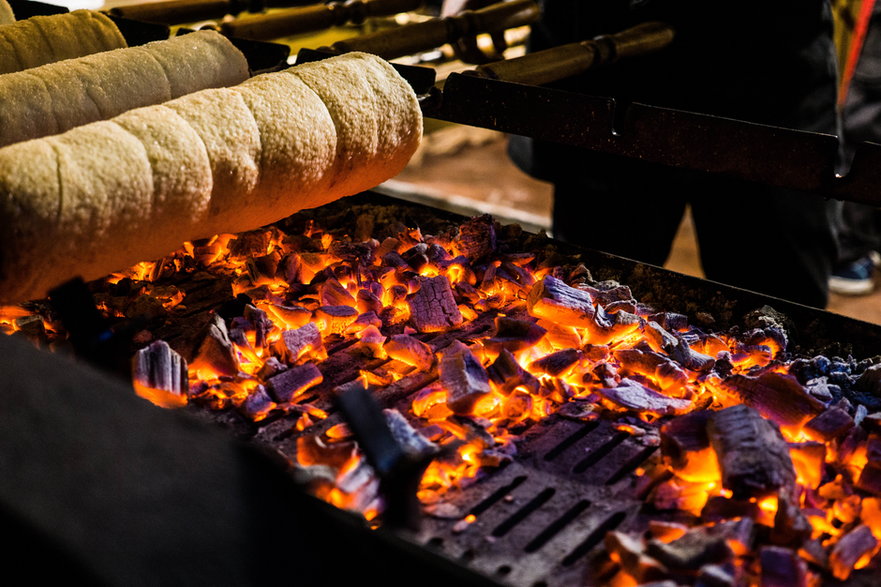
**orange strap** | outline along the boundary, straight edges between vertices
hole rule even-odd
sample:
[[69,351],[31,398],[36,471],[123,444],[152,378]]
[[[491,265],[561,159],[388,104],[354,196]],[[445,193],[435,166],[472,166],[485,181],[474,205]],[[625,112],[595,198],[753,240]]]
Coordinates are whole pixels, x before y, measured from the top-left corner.
[[848,91],[867,32],[869,24],[875,3],[875,0],[862,0],[858,17],[854,27],[853,35],[840,83],[839,92],[839,106],[845,103]]

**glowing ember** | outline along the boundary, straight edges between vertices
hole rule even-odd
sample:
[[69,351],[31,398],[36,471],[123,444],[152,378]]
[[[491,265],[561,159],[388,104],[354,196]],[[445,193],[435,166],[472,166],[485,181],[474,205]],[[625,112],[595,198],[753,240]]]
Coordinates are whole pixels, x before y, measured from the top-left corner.
[[[592,282],[586,269],[546,264],[537,254],[501,248],[499,231],[487,216],[464,223],[458,234],[431,236],[413,228],[401,229],[384,240],[357,241],[310,224],[300,234],[285,234],[276,228],[239,235],[220,235],[185,247],[157,263],[144,263],[108,278],[99,304],[108,316],[149,316],[158,330],[173,317],[188,316],[199,326],[173,343],[190,364],[166,350],[141,357],[133,385],[138,394],[164,407],[205,406],[284,430],[293,441],[292,466],[316,496],[372,519],[383,513],[378,481],[347,425],[324,410],[346,385],[357,385],[393,402],[407,397],[399,412],[387,413],[407,451],[436,454],[422,477],[418,498],[439,512],[446,496],[514,458],[520,433],[555,413],[584,421],[609,420],[622,439],[648,434],[660,443],[659,455],[635,471],[646,488],[646,501],[657,510],[690,514],[690,523],[653,519],[645,536],[609,531],[604,543],[617,570],[608,576],[613,584],[631,584],[670,577],[693,583],[699,566],[708,580],[755,583],[784,572],[807,581],[824,572],[841,580],[872,561],[881,540],[881,440],[873,428],[881,419],[845,399],[840,388],[847,374],[881,381],[877,368],[824,359],[792,359],[786,355],[786,334],[775,324],[739,333],[707,333],[689,324],[684,315],[657,312],[637,302],[625,285]],[[0,308],[0,329],[8,335],[37,324],[48,342],[64,337],[40,314],[14,306]],[[218,287],[225,304],[200,306],[198,291]],[[459,533],[480,522],[480,517],[462,512],[456,519]],[[169,383],[178,371],[164,371],[166,363],[184,367],[183,385]],[[753,525],[763,527],[761,544],[753,541]],[[145,347],[153,337],[150,331],[135,339]]]

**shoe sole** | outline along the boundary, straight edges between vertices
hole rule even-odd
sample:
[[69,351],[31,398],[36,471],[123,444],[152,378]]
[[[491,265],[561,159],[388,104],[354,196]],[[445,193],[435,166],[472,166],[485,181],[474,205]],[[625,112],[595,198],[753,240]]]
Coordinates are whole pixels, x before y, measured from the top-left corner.
[[864,295],[870,293],[874,290],[874,281],[870,279],[864,280],[854,280],[831,277],[829,281],[829,288],[831,292],[843,295]]

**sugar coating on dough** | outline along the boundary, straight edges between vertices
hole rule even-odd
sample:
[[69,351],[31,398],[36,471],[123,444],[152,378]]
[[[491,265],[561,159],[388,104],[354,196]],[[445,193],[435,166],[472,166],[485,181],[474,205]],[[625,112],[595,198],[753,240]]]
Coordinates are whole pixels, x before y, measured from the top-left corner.
[[67,13],[45,16],[35,16],[0,27],[0,74],[18,71],[65,59],[69,59],[103,51],[126,47],[127,43],[112,20],[100,12],[87,10],[78,10]]
[[[0,232],[0,302],[12,302],[46,295],[49,289],[77,275],[89,280],[168,253],[185,240],[254,229],[308,207],[369,188],[396,174],[415,152],[423,127],[416,96],[395,70],[374,56],[345,56],[306,69],[305,75],[293,75],[299,68],[257,77],[236,87],[203,90],[159,105],[132,110],[110,120],[86,124],[64,133],[0,147],[0,225],[12,227]],[[334,79],[336,62],[341,75]]]

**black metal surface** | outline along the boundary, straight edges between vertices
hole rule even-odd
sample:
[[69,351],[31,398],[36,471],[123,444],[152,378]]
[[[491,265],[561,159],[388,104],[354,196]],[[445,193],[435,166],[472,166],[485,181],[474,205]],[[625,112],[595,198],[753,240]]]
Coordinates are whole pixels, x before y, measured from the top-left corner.
[[864,143],[859,147],[851,169],[843,179],[836,176],[838,140],[835,136],[781,128],[636,103],[622,106],[610,98],[591,96],[563,90],[489,79],[467,74],[453,73],[446,79],[441,98],[423,102],[423,114],[428,117],[474,126],[701,171],[723,174],[765,184],[791,188],[844,200],[881,206],[881,145]]
[[170,35],[170,28],[166,25],[162,24],[139,21],[111,14],[106,15],[115,23],[129,46],[136,46],[145,44],[154,41],[168,39]]
[[41,16],[65,13],[69,10],[63,6],[45,3],[33,0],[7,0],[12,9],[15,16],[16,20],[21,20],[35,16]]

